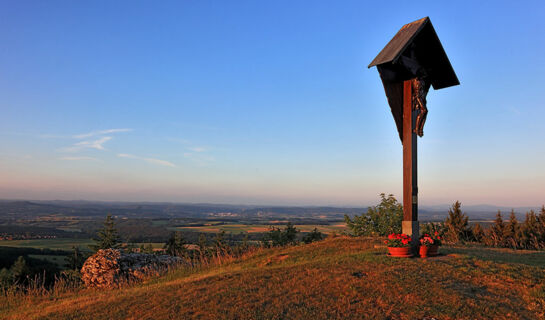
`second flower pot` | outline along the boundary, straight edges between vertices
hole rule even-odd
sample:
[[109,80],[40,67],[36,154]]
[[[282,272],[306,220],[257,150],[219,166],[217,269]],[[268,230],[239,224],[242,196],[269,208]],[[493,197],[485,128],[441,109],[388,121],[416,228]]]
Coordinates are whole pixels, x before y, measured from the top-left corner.
[[436,256],[438,253],[438,247],[437,245],[433,245],[431,246],[420,246],[419,253],[420,257],[424,258]]

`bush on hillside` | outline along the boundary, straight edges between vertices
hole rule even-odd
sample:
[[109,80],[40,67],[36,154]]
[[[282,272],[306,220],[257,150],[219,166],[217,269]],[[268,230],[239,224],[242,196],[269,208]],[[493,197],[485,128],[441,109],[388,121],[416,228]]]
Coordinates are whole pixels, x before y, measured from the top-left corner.
[[[185,240],[183,237],[182,233],[179,231],[175,231],[177,232],[173,232],[167,241],[164,246],[164,248],[167,254],[171,256],[186,257],[187,255],[187,250],[185,247]],[[152,254],[153,252],[153,248],[151,248],[151,252]],[[151,247],[151,243],[150,246]]]
[[394,233],[401,233],[401,227],[403,216],[403,211],[402,204],[399,203],[391,193],[387,197],[384,193],[380,193],[381,201],[377,206],[369,207],[366,213],[362,214],[361,216],[355,215],[352,220],[348,215],[344,216],[345,221],[352,234],[355,236],[385,236]]
[[306,244],[313,243],[311,242],[319,241],[323,239],[323,234],[316,229],[318,228],[313,228],[315,229],[311,232],[305,235],[302,240]]
[[297,244],[297,234],[299,231],[289,221],[284,229],[284,231],[271,225],[269,232],[263,237],[262,242],[264,246],[269,247],[292,245]]

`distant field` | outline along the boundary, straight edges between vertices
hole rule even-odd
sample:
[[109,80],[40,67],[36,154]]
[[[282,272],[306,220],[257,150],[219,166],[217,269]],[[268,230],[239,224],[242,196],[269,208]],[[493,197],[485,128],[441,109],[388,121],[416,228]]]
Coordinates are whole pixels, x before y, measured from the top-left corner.
[[[262,225],[232,224],[226,224],[222,225],[212,224],[214,225],[196,226],[185,226],[175,228],[178,230],[182,230],[207,233],[217,233],[223,231],[234,234],[241,233],[261,233],[268,232],[270,225],[260,224]],[[334,232],[339,233],[346,230],[346,223],[334,223],[336,224],[324,225],[294,225],[300,232],[311,232],[315,228],[322,233],[329,234]],[[281,225],[274,225],[278,228],[285,228]]]
[[33,239],[31,240],[12,240],[0,241],[0,246],[21,247],[33,248],[46,249],[52,249],[71,250],[73,246],[79,246],[83,250],[87,250],[88,246],[95,242],[90,239]]
[[81,232],[83,231],[79,228],[67,226],[65,227],[57,227],[56,229],[69,232]]

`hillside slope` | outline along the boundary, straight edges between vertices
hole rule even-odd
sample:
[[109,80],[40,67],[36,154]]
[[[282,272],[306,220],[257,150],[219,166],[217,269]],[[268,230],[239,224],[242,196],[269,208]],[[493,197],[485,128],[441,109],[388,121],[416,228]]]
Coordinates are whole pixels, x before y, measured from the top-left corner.
[[9,319],[266,319],[420,319],[427,317],[441,319],[536,319],[545,316],[545,253],[517,253],[487,249],[441,248],[448,255],[427,259],[408,259],[390,258],[384,254],[385,249],[375,249],[371,241],[348,238],[335,238],[312,244],[293,247],[261,250],[241,259],[196,271],[179,270],[136,286],[111,291],[83,290],[54,298],[37,298],[21,302],[7,309],[0,310],[0,314]]

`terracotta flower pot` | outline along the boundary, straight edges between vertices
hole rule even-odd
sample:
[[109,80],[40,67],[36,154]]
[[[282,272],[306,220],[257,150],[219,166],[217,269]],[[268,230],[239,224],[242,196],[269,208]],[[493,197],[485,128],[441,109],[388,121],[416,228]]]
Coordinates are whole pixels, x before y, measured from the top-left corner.
[[412,247],[388,247],[389,255],[393,257],[412,257],[411,248]]
[[433,245],[431,246],[420,246],[419,253],[420,257],[424,258],[436,256],[438,253],[438,247],[437,245]]

